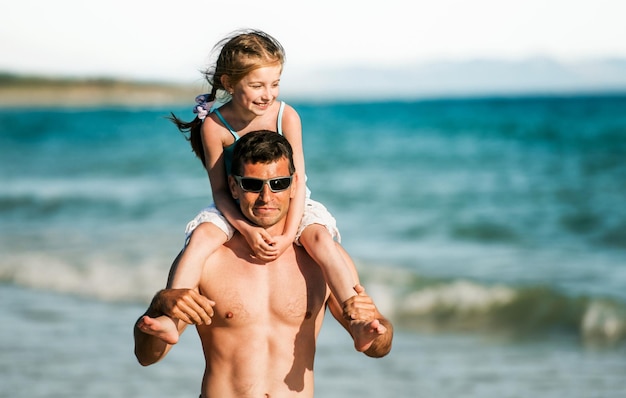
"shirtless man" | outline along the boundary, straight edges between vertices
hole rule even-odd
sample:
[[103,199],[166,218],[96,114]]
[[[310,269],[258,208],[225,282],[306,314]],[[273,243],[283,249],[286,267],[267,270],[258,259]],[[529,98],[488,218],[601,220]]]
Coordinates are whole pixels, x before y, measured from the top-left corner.
[[[327,305],[333,315],[353,337],[356,349],[372,357],[381,357],[390,352],[393,334],[391,323],[383,317],[360,285],[354,287],[358,294],[349,300],[344,310],[330,292],[321,270],[302,247],[293,246],[273,262],[263,262],[251,257],[246,241],[237,233],[206,261],[195,289],[166,289],[157,293],[146,313],[135,324],[135,354],[139,362],[145,366],[155,363],[164,357],[188,324],[195,324],[202,343],[206,363],[201,392],[202,398],[283,397],[313,397],[313,368],[317,337],[321,328]],[[241,180],[229,175],[229,185],[233,198],[239,202],[242,213],[249,221],[267,229],[271,233],[282,232],[295,184],[284,190],[271,191],[269,179],[292,176],[296,179],[289,142],[280,135],[270,132],[247,133],[237,144],[233,161],[233,175],[264,180],[261,192],[243,191]],[[154,318],[164,314],[174,319],[176,326],[171,328]],[[350,263],[356,281],[357,275],[354,265]],[[360,323],[360,328],[354,328],[354,322]]]

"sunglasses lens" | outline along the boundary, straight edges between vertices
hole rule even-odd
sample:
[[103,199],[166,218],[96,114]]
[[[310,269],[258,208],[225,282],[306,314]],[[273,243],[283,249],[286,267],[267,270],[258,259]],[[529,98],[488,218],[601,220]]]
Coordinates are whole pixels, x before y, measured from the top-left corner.
[[257,179],[251,178],[241,178],[241,186],[244,191],[256,192],[260,192],[262,189],[264,182],[265,181]]
[[270,189],[273,191],[279,191],[286,190],[291,184],[291,178],[289,177],[284,177],[282,178],[278,178],[270,180],[269,179]]

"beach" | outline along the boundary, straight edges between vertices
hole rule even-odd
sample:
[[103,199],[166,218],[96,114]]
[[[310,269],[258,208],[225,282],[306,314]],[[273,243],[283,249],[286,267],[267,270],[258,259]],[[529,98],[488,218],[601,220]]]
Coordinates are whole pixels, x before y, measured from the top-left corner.
[[[348,336],[328,314],[320,336],[315,366],[317,397],[363,396],[500,398],[505,397],[622,397],[626,391],[626,213],[622,203],[626,193],[626,134],[625,95],[451,99],[374,102],[309,102],[284,98],[302,115],[308,183],[313,198],[325,204],[337,219],[344,246],[356,262],[363,284],[396,326],[395,346],[388,357],[374,360],[354,351]],[[163,288],[171,262],[183,245],[185,224],[212,200],[207,176],[183,136],[166,118],[170,112],[190,118],[193,94],[182,104],[170,99],[162,103],[53,104],[3,106],[0,110],[0,316],[0,397],[198,396],[203,364],[198,338],[191,328],[164,361],[144,369],[133,356],[132,327],[158,289]]]

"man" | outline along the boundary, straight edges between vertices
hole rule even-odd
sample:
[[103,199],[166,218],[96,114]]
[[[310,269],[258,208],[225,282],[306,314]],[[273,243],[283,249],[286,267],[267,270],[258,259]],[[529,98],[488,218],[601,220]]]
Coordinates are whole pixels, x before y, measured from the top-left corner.
[[[390,351],[392,342],[392,325],[378,311],[361,286],[354,287],[358,294],[347,302],[343,311],[341,305],[331,294],[320,268],[302,248],[294,245],[273,262],[263,262],[249,256],[249,249],[244,238],[237,233],[207,260],[194,289],[167,289],[157,293],[146,313],[135,325],[135,355],[142,365],[147,366],[163,358],[188,324],[195,324],[202,343],[206,364],[202,385],[202,397],[313,397],[313,366],[316,343],[327,305],[335,318],[352,334],[356,349],[371,357],[382,357]],[[290,146],[287,140],[279,134],[271,132],[247,133],[238,141],[233,158],[233,175],[229,176],[229,185],[233,198],[239,202],[242,213],[249,221],[267,229],[270,234],[282,232],[295,185],[291,181],[296,178]],[[154,319],[164,313],[176,321],[171,327]],[[350,262],[354,276],[358,280],[354,265]]]

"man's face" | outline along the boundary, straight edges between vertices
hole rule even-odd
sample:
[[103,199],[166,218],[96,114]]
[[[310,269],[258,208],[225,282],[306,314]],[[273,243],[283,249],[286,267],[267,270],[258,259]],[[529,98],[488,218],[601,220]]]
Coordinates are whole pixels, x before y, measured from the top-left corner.
[[[260,192],[248,192],[244,191],[231,175],[229,178],[231,192],[234,198],[239,200],[241,210],[243,214],[248,220],[257,225],[264,228],[268,228],[277,225],[282,225],[289,209],[290,200],[295,192],[295,176],[290,187],[284,191],[272,192],[268,184],[264,184]],[[244,164],[242,177],[250,177],[265,180],[280,177],[286,177],[290,175],[289,170],[288,161],[285,157],[279,160],[269,164],[258,163],[254,164],[248,163]]]

